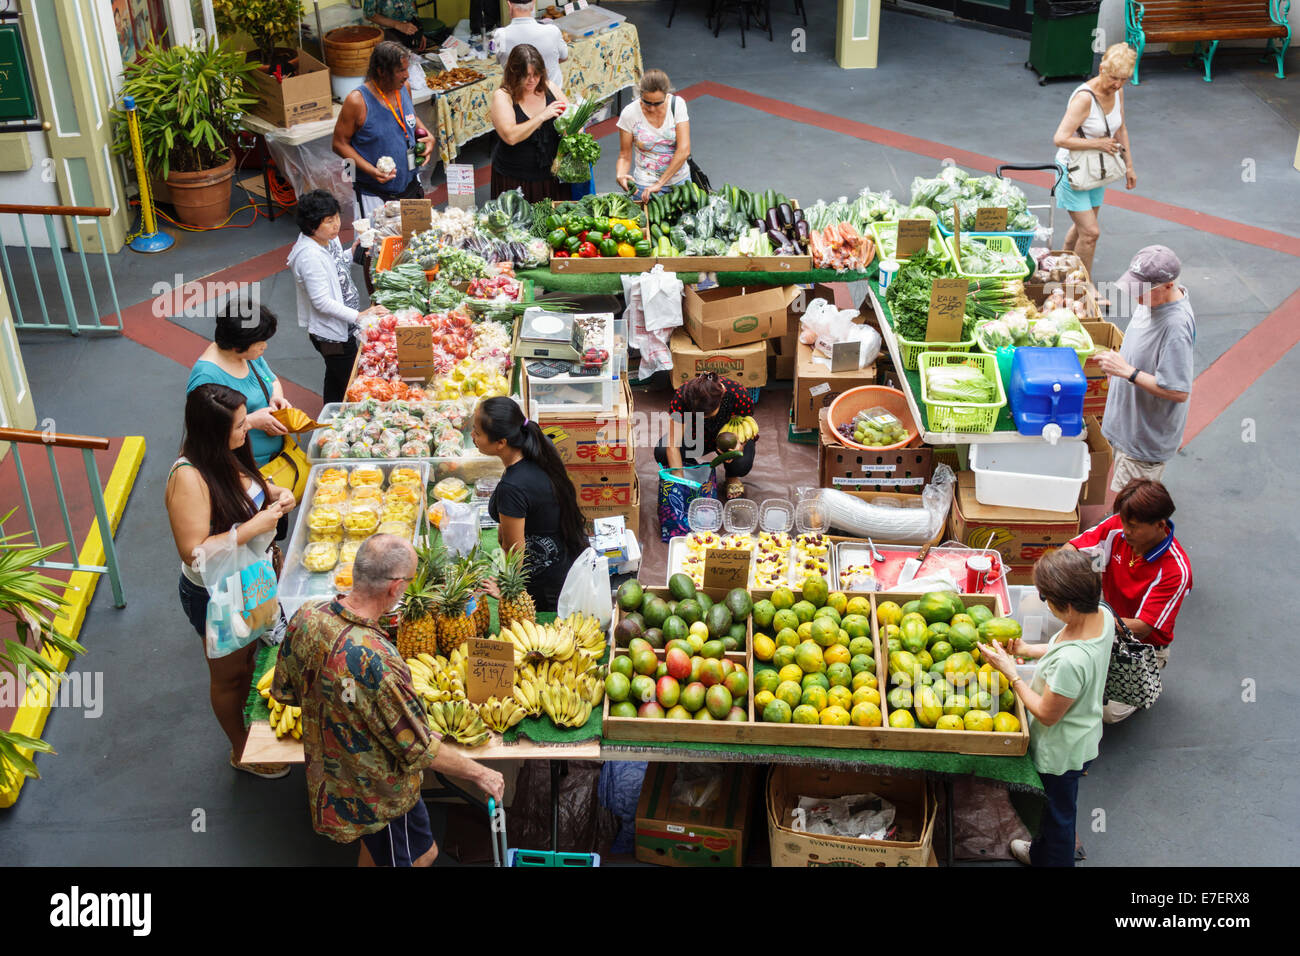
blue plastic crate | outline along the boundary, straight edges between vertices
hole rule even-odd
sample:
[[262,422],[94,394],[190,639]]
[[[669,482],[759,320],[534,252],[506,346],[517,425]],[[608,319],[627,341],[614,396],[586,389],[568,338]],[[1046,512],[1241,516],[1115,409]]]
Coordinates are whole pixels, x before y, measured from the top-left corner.
[[[1018,232],[1005,231],[1001,232],[971,232],[963,231],[962,236],[976,238],[1001,237],[1008,238],[1015,242],[1018,251],[1023,255],[1028,255],[1036,231]],[[953,232],[936,220],[940,233],[946,238],[952,238]]]
[[507,856],[507,867],[587,868],[600,866],[600,855],[594,853],[590,854],[510,849]]

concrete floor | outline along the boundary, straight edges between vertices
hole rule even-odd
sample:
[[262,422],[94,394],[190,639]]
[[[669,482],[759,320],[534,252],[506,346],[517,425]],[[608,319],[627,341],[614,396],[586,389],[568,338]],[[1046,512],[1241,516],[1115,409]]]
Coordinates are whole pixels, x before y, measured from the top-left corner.
[[[15,864],[351,864],[355,853],[314,835],[306,818],[301,770],[275,783],[256,780],[226,767],[224,741],[208,708],[201,650],[176,606],[176,561],[161,500],[164,482],[179,440],[184,381],[200,341],[183,363],[156,351],[165,321],[151,318],[128,318],[128,337],[23,336],[22,346],[40,418],[53,417],[59,430],[92,434],[144,434],[150,448],[118,536],[129,605],[119,612],[101,587],[81,637],[90,652],[74,666],[103,672],[106,710],[97,721],[56,710],[44,731],[59,756],[38,758],[43,779],[27,784],[17,805],[0,814],[0,844]],[[1273,662],[1290,652],[1289,618],[1279,602],[1255,601],[1261,570],[1282,565],[1293,550],[1293,522],[1278,521],[1279,507],[1299,494],[1293,406],[1300,355],[1276,355],[1257,356],[1266,370],[1171,462],[1166,478],[1178,503],[1178,535],[1195,563],[1197,586],[1186,601],[1163,699],[1154,709],[1106,732],[1101,757],[1081,784],[1078,827],[1092,865],[1281,865],[1293,860],[1298,826],[1278,810],[1300,799],[1299,746],[1289,727],[1300,697]],[[806,53],[791,50],[792,14],[776,13],[777,42],[753,35],[743,51],[734,25],[715,41],[698,12],[686,10],[665,30],[668,2],[623,5],[640,29],[645,65],[665,68],[678,88],[720,83],[690,102],[695,157],[716,184],[769,185],[808,202],[872,187],[906,194],[915,175],[932,175],[940,157],[974,153],[1011,162],[1046,162],[1069,85],[1040,86],[1024,67],[1028,41],[886,10],[878,70],[843,72],[834,63],[834,5],[810,3]],[[1144,61],[1142,86],[1125,89],[1141,197],[1296,238],[1300,179],[1292,164],[1300,118],[1299,80],[1278,81],[1250,57],[1227,58],[1210,85],[1169,57]],[[1297,290],[1294,255],[1225,235],[1214,223],[1149,206],[1105,209],[1095,276],[1114,279],[1138,247],[1160,241],[1179,251],[1199,322],[1196,363],[1200,374]],[[183,234],[165,257],[117,256],[113,267],[123,307],[149,300],[153,284],[181,272],[187,282],[289,245],[297,234],[291,218],[208,234]],[[321,363],[296,323],[292,278],[282,273],[264,279],[261,297],[282,319],[267,358],[283,378],[313,392],[320,388]],[[596,176],[603,189],[612,182],[616,139],[610,136]],[[466,149],[462,161],[486,162],[482,144]],[[180,318],[180,324],[206,336],[206,322]],[[1242,181],[1243,161],[1253,159],[1254,181]],[[207,818],[204,833],[191,827],[197,809]],[[789,393],[773,389],[767,399],[774,409]],[[1242,441],[1245,421],[1253,421],[1256,441]]]

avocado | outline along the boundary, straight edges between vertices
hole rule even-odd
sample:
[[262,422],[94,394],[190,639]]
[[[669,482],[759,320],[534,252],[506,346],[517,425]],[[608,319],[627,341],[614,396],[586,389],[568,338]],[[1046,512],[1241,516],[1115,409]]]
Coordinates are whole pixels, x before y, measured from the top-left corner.
[[683,620],[688,625],[703,619],[703,611],[698,602],[693,598],[688,598],[679,602],[677,610],[677,616]]
[[643,630],[637,622],[625,617],[615,626],[615,634],[616,646],[627,647],[631,640],[643,637]]
[[731,611],[723,604],[714,604],[705,614],[704,620],[711,640],[718,640],[729,632],[733,622]]
[[634,580],[625,581],[618,589],[617,598],[620,608],[625,611],[633,611],[638,609],[643,601],[643,589],[639,582]]
[[668,603],[661,598],[652,595],[644,605],[641,612],[648,626],[654,628],[662,627],[663,623],[671,615]]
[[701,591],[696,593],[695,598],[701,609],[702,614],[707,614],[708,610],[713,606],[714,602],[708,595]]
[[678,573],[671,576],[668,582],[669,591],[673,599],[680,601],[687,600],[696,594],[693,580],[687,574]]
[[644,639],[655,649],[663,648],[666,640],[663,631],[657,627],[650,627],[644,633]]
[[744,588],[734,588],[726,595],[724,602],[731,612],[734,620],[742,621],[749,617],[753,609],[753,605],[750,596]]

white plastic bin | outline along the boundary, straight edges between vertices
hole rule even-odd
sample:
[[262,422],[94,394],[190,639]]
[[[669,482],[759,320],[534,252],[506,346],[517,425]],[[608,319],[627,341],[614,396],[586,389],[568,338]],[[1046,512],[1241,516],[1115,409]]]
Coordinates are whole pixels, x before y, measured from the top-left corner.
[[1089,447],[1083,441],[1064,441],[1051,446],[1048,442],[1021,444],[971,444],[969,455],[970,468],[975,474],[975,497],[981,504],[1070,513],[1075,509],[1081,488],[1088,478],[1090,467]]
[[[1008,592],[1011,606],[1009,615],[1021,625],[1025,643],[1043,644],[1047,642],[1064,627],[1064,623],[1054,616],[1044,602],[1039,601],[1035,587],[1008,585]],[[1038,661],[1027,659],[1026,663],[1017,665],[1019,676],[1027,682],[1032,682]]]

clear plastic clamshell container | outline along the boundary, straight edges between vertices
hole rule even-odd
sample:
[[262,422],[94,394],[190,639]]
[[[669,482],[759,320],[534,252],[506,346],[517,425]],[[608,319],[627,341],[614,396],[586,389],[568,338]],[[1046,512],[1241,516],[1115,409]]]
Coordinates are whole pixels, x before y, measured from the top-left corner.
[[716,499],[708,498],[697,498],[691,502],[688,511],[688,524],[693,532],[716,532],[722,528],[724,511],[722,503]]
[[759,516],[759,526],[761,530],[768,532],[788,532],[793,527],[795,507],[788,499],[766,499],[760,507]]
[[758,506],[751,500],[738,498],[726,502],[723,509],[722,526],[727,533],[752,534],[758,526],[759,516]]
[[807,533],[814,533],[825,534],[829,527],[829,514],[817,497],[809,497],[799,501],[795,509],[795,527],[800,534]]

